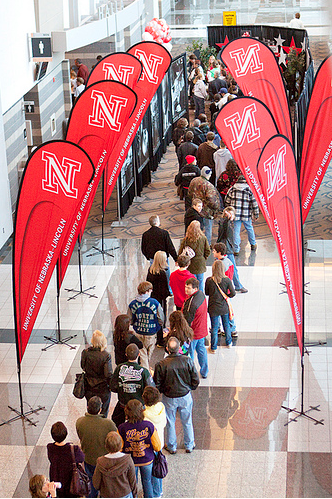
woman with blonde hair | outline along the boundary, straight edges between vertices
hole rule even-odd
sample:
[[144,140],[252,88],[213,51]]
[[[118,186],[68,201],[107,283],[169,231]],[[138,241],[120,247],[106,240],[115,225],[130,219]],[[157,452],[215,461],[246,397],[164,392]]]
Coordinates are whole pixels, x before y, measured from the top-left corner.
[[29,491],[32,498],[39,498],[56,497],[56,486],[55,482],[50,482],[45,475],[35,475],[30,478],[29,483]]
[[111,392],[109,386],[112,373],[111,357],[110,353],[106,351],[107,346],[107,342],[106,338],[102,332],[96,329],[93,333],[91,340],[91,345],[86,349],[82,351],[81,360],[81,367],[85,373],[85,396],[87,403],[92,396],[99,396],[101,399],[103,404],[101,412],[107,418],[111,396]]
[[220,324],[220,316],[222,323],[226,338],[226,347],[230,348],[232,345],[232,339],[228,304],[225,298],[230,298],[234,297],[236,293],[231,280],[225,274],[224,266],[221,260],[216,260],[212,266],[212,276],[207,279],[205,285],[205,294],[209,297],[208,304],[208,312],[210,316],[211,324],[211,344],[210,349],[211,353],[215,353],[217,349],[218,337],[218,331]]
[[[165,326],[167,314],[167,304],[166,299],[170,295],[166,271],[168,268],[167,260],[167,256],[166,252],[162,251],[157,251],[154,256],[153,262],[148,271],[146,280],[152,283],[153,287],[153,290],[151,294],[151,297],[156,299],[161,305],[163,309],[164,313],[164,326]],[[157,346],[162,347],[164,346],[162,327],[157,333]]]
[[195,254],[191,257],[191,261],[188,270],[199,280],[199,289],[204,293],[204,274],[206,271],[206,261],[211,252],[209,244],[206,237],[200,228],[200,221],[194,220],[189,225],[187,229],[186,234],[180,245],[179,254],[187,252],[187,247],[191,248]]

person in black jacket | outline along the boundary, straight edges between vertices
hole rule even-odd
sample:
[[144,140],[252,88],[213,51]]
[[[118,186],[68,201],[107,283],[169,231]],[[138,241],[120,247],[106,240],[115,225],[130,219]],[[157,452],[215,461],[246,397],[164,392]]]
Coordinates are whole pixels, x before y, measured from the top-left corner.
[[201,171],[197,165],[196,157],[192,155],[188,155],[185,159],[186,159],[186,164],[181,168],[179,172],[175,177],[175,186],[181,186],[183,194],[185,201],[185,209],[188,209],[191,205],[191,201],[188,197],[188,190],[191,180],[201,175]]
[[[154,259],[152,264],[148,270],[146,281],[150,282],[153,286],[151,297],[156,299],[162,307],[164,314],[164,319],[163,328],[166,324],[167,312],[167,297],[170,296],[168,280],[167,279],[166,270],[168,267],[166,257],[166,253],[163,251],[157,251],[155,254]],[[157,332],[157,346],[162,347],[164,346],[163,334],[163,330],[161,327]]]
[[177,453],[177,442],[175,426],[176,415],[177,409],[179,411],[184,433],[184,443],[187,453],[191,453],[195,447],[194,433],[192,421],[192,410],[193,404],[191,391],[196,389],[199,384],[199,377],[192,359],[188,356],[179,354],[180,343],[177,338],[172,337],[168,339],[167,350],[169,354],[166,358],[156,364],[154,374],[154,379],[156,386],[163,395],[163,402],[165,406],[167,418],[166,433],[166,442],[165,449],[172,454]]
[[192,131],[194,135],[193,143],[197,145],[198,146],[206,140],[206,136],[205,135],[200,128],[201,122],[199,119],[194,119],[192,126],[186,131]]
[[107,418],[111,396],[111,392],[109,387],[112,374],[112,370],[111,357],[110,353],[106,351],[107,343],[106,338],[102,332],[96,329],[92,335],[91,346],[81,352],[81,367],[85,373],[85,397],[88,402],[91,397],[96,395],[100,397],[103,404],[101,413]]
[[185,166],[187,162],[187,158],[185,158],[189,155],[197,157],[196,156],[196,154],[199,146],[193,143],[194,135],[192,131],[187,131],[185,134],[185,140],[179,147],[177,151],[178,160],[179,164],[179,170],[184,166]]
[[170,271],[169,266],[169,256],[170,254],[175,262],[177,259],[177,253],[169,235],[168,231],[160,228],[160,219],[158,215],[154,215],[149,218],[150,229],[144,232],[142,236],[141,246],[141,250],[143,254],[152,265],[156,251],[165,251],[167,256],[167,261],[168,267],[166,270],[167,279],[169,284]]
[[184,220],[185,228],[185,232],[186,234],[187,230],[188,227],[192,221],[196,220],[200,222],[200,228],[202,231],[204,230],[203,217],[201,214],[201,212],[203,208],[203,204],[202,200],[198,198],[194,198],[192,201],[192,206],[188,208],[186,212],[185,213]]
[[115,358],[116,366],[127,361],[127,358],[125,352],[126,348],[129,344],[134,343],[138,346],[139,349],[143,348],[143,343],[138,339],[136,335],[132,333],[129,329],[130,325],[130,317],[125,314],[121,314],[116,317],[113,336],[113,340],[115,352]]

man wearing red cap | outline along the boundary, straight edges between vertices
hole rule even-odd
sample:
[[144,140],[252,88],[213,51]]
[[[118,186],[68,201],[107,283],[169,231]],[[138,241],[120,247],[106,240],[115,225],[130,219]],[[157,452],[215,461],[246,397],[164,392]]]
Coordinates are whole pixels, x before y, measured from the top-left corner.
[[196,166],[196,157],[192,155],[187,155],[185,159],[187,163],[180,170],[178,174],[176,175],[175,180],[175,185],[183,187],[182,189],[185,201],[185,211],[191,206],[191,200],[187,199],[189,185],[192,180],[197,177],[200,177],[201,173],[200,169]]
[[198,147],[197,145],[193,143],[194,135],[195,134],[191,131],[187,131],[184,136],[185,140],[179,147],[177,151],[178,160],[179,164],[179,170],[189,162],[185,159],[188,155],[193,156],[196,158]]

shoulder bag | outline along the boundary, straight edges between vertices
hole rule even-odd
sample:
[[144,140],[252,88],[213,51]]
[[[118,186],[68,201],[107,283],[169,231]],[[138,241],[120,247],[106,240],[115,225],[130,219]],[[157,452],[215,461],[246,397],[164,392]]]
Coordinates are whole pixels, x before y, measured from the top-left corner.
[[219,291],[225,300],[228,306],[229,312],[229,318],[231,321],[234,317],[234,313],[232,305],[229,298],[222,290],[216,281],[213,280],[217,287]]
[[187,256],[191,259],[195,257],[195,252],[191,247],[187,246],[185,246],[182,251],[181,256]]
[[70,493],[77,497],[88,497],[90,493],[91,489],[91,485],[89,477],[85,471],[81,463],[76,463],[74,448],[73,444],[70,444],[72,457],[72,464],[73,468],[71,481],[70,486]]
[[85,395],[85,381],[84,376],[85,378],[85,373],[83,372],[81,373],[76,374],[76,379],[73,390],[73,394],[76,398],[81,399],[83,399]]
[[168,466],[167,462],[166,457],[161,451],[157,451],[155,455],[153,462],[152,471],[152,476],[153,476],[157,478],[162,479],[166,477],[168,473]]

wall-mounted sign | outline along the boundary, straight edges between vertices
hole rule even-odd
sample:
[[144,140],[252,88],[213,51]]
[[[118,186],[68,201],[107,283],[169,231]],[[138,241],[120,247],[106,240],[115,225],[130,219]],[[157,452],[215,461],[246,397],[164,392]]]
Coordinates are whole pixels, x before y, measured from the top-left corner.
[[48,62],[52,61],[52,53],[51,38],[50,34],[33,33],[29,36],[31,36],[31,40],[32,62],[39,62],[46,61]]
[[24,105],[25,113],[34,113],[34,108],[35,102],[33,101],[24,101]]
[[223,25],[226,26],[236,26],[236,11],[224,11],[223,14]]

